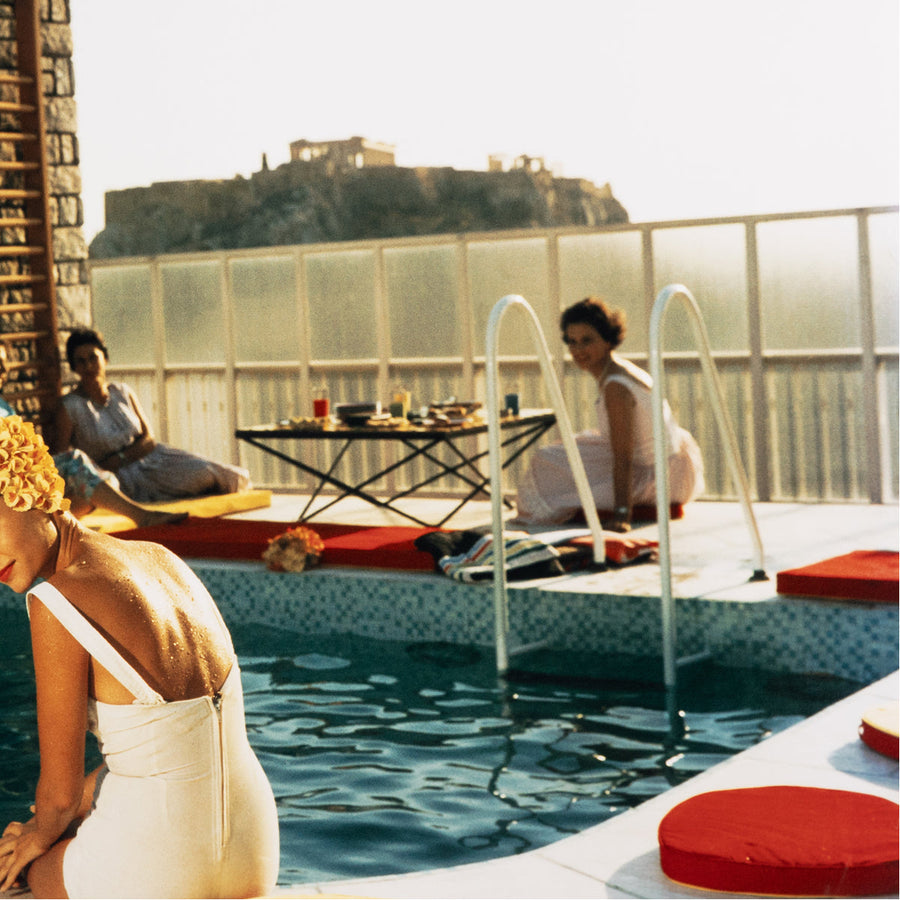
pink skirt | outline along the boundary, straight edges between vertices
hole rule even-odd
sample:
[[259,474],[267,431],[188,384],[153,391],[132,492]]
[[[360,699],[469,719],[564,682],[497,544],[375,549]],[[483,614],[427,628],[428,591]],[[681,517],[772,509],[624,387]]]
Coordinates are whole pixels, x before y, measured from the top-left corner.
[[[538,449],[534,454],[528,469],[517,487],[517,521],[522,523],[545,524],[560,524],[571,520],[582,508],[565,450],[561,442]],[[699,447],[691,434],[678,427],[677,451],[668,456],[670,503],[686,503],[704,490],[703,465]],[[613,456],[610,444],[594,433],[586,432],[576,436],[576,444],[581,455],[595,504],[598,509],[612,509],[615,505],[613,478]],[[656,496],[655,466],[635,463],[633,467],[632,500],[634,504],[654,504]]]

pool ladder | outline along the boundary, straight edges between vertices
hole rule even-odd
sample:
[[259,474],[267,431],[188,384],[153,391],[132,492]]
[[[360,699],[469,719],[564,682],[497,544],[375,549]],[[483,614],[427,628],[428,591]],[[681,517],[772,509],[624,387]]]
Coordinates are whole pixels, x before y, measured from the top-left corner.
[[[726,453],[730,474],[738,493],[754,551],[754,569],[750,581],[766,580],[763,546],[750,499],[749,483],[742,463],[736,438],[727,414],[722,389],[711,353],[707,332],[696,300],[684,285],[671,284],[658,293],[652,310],[650,328],[650,372],[653,380],[652,405],[660,572],[664,682],[667,688],[675,688],[677,667],[706,654],[680,659],[676,658],[676,632],[674,599],[672,595],[668,461],[664,415],[665,383],[661,349],[662,324],[670,301],[680,300],[689,317],[714,415]],[[502,675],[508,670],[510,654],[523,652],[540,644],[528,644],[510,650],[508,646],[509,623],[502,513],[502,467],[500,449],[500,403],[498,353],[500,323],[508,308],[518,308],[526,313],[539,354],[541,369],[549,390],[561,435],[587,522],[593,536],[595,564],[605,564],[605,546],[596,508],[556,375],[550,361],[550,353],[536,314],[522,296],[508,294],[496,303],[489,317],[486,336],[486,378],[494,569],[495,646],[497,671]]]
[[544,334],[533,308],[520,295],[507,295],[496,303],[489,316],[486,339],[486,403],[488,422],[489,463],[494,571],[493,577],[496,662],[498,673],[503,674],[508,670],[510,655],[524,652],[541,644],[522,645],[510,650],[508,646],[509,623],[503,526],[499,371],[498,362],[499,326],[505,313],[514,307],[526,315],[538,353],[542,374],[549,391],[554,412],[588,525],[593,537],[595,563],[605,565],[605,547],[602,529],[581,456],[577,449],[571,424]]

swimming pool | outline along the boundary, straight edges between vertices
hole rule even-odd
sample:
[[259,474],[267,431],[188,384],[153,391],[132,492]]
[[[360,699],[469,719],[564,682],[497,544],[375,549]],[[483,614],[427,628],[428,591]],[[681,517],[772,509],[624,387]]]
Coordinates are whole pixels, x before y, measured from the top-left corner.
[[[596,681],[587,676],[595,659],[575,653],[540,655],[530,673],[497,679],[491,649],[437,642],[384,641],[352,636],[302,636],[291,630],[256,624],[231,626],[242,665],[250,738],[273,785],[278,803],[282,844],[281,884],[412,871],[486,860],[539,847],[623,812],[857,689],[858,683],[832,677],[813,678],[722,667],[708,663],[684,673],[675,711],[658,685],[638,682],[639,669],[632,666],[625,679]],[[6,821],[23,816],[39,772],[27,622],[22,611],[0,610],[8,656],[0,687],[8,700],[0,749],[18,765],[4,766],[0,780],[0,812]],[[561,668],[575,677],[546,677],[540,673]]]

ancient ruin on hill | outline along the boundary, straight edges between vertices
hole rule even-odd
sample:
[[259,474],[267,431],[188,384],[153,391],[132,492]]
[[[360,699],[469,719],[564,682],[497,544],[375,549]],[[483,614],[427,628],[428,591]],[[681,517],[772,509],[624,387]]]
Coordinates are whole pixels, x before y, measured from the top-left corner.
[[628,215],[607,184],[599,187],[584,179],[557,177],[540,158],[521,156],[507,164],[498,157],[490,157],[488,171],[460,171],[450,168],[409,168],[396,166],[393,146],[358,137],[330,142],[293,141],[290,161],[270,170],[264,155],[261,169],[247,178],[170,182],[106,193],[106,227],[90,245],[91,256],[97,258],[410,236],[415,235],[577,225],[594,226],[628,221]]

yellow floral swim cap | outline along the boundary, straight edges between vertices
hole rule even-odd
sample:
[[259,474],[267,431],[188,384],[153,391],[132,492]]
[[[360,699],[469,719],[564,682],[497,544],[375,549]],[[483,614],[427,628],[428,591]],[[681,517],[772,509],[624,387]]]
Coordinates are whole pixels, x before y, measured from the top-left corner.
[[23,511],[38,509],[46,513],[69,509],[70,502],[64,498],[64,481],[59,475],[44,440],[34,429],[33,425],[17,415],[0,418],[0,493],[5,504],[12,510]]

